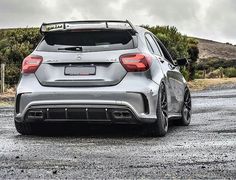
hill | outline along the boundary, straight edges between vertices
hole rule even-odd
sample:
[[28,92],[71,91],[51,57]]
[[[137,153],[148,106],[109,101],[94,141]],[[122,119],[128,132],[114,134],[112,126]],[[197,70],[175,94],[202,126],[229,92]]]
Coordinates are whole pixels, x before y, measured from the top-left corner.
[[222,43],[210,40],[198,38],[196,38],[199,42],[198,46],[199,50],[199,58],[201,59],[205,59],[215,57],[221,59],[225,59],[227,60],[232,59],[236,59],[236,45],[234,45],[226,43]]

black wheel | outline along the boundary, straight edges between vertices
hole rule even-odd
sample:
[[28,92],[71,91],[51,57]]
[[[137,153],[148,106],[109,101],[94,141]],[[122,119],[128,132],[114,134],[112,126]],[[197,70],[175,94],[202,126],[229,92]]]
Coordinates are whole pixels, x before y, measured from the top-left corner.
[[190,92],[188,88],[186,88],[185,91],[183,104],[181,114],[182,114],[182,118],[180,120],[179,118],[178,124],[184,126],[188,126],[190,124],[191,118],[191,113],[192,105]]
[[148,127],[147,131],[148,135],[154,136],[158,136],[160,137],[165,136],[168,130],[168,112],[167,95],[165,85],[164,83],[161,83],[160,88],[158,94],[157,108],[156,112],[157,118],[155,123],[148,125]]
[[23,135],[29,135],[33,134],[33,128],[31,123],[19,122],[15,121],[15,127],[17,131],[18,132]]

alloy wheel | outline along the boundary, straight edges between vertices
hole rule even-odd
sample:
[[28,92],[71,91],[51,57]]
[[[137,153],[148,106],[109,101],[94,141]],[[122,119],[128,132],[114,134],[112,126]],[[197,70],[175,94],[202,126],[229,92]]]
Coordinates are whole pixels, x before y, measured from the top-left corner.
[[183,111],[183,117],[188,123],[191,119],[191,104],[192,106],[191,102],[191,98],[189,90],[187,89],[185,92],[184,98]]

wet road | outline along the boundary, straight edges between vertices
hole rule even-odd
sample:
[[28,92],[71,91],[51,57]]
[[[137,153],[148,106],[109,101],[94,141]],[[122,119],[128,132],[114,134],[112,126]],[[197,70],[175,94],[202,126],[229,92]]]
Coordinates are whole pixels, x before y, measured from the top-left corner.
[[[143,137],[139,132],[140,127],[112,126],[83,128],[65,126],[59,125],[52,130],[44,129],[51,134],[40,136],[21,136],[15,131],[13,123],[13,108],[0,108],[0,178],[64,178],[104,178],[108,179],[119,178],[223,178],[236,179],[236,89],[226,89],[224,90],[216,90],[193,93],[193,105],[194,111],[191,125],[187,127],[171,126],[169,132],[166,137],[158,138]],[[66,133],[58,134],[62,129]]]

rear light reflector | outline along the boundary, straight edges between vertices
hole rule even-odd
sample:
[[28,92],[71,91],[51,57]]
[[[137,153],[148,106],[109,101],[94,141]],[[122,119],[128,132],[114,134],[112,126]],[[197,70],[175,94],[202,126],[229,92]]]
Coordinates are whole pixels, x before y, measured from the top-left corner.
[[151,57],[147,55],[136,53],[138,54],[125,54],[120,56],[120,61],[123,66],[126,70],[128,72],[140,72],[145,71],[149,69],[151,65]]
[[23,60],[22,67],[22,73],[35,73],[38,68],[42,62],[43,58],[40,56],[28,55],[30,56],[28,56]]

